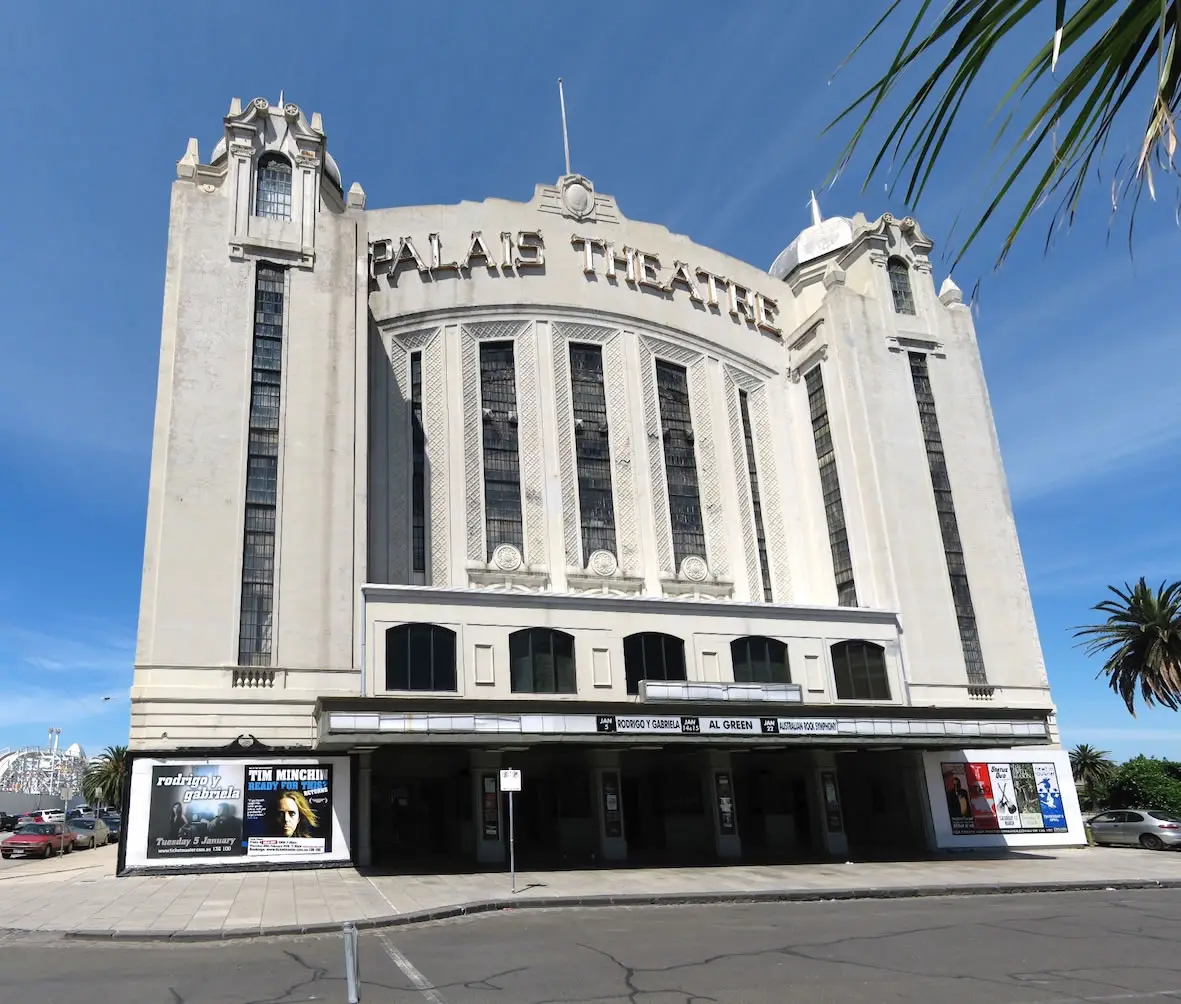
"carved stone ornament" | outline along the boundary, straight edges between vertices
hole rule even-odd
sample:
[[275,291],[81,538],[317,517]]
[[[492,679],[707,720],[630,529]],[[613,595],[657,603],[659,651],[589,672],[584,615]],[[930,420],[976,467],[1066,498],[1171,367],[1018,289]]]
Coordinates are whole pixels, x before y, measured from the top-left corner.
[[702,582],[708,577],[709,571],[705,560],[699,556],[690,555],[681,562],[681,574],[685,579],[695,582]]
[[560,183],[560,191],[562,204],[569,214],[580,220],[588,219],[594,215],[595,205],[595,197],[593,184],[587,179],[579,175],[570,175],[562,179]]
[[252,102],[255,108],[260,112],[265,112],[269,110],[269,100],[263,97],[257,97]]
[[492,564],[497,568],[506,572],[518,570],[522,564],[522,555],[518,548],[511,544],[501,544],[494,551],[492,557]]
[[590,555],[588,567],[594,574],[605,577],[613,575],[617,571],[618,563],[615,555],[605,550],[596,550]]

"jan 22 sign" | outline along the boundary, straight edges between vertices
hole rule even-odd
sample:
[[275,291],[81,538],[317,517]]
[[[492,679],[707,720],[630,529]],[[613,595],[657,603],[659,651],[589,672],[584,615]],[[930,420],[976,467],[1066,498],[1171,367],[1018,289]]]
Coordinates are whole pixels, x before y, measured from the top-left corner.
[[251,859],[280,859],[289,855],[330,854],[332,847],[332,766],[327,764],[295,765],[238,763],[153,766],[146,854],[149,859],[197,859],[244,857]]
[[952,833],[962,835],[1004,832],[1016,834],[1066,832],[1068,827],[1055,765],[1051,763],[944,763],[941,767]]

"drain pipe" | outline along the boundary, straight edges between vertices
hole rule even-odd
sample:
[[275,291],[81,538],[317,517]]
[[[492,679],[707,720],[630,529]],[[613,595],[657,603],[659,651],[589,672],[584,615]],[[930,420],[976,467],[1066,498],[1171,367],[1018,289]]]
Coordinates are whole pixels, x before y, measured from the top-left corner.
[[367,601],[366,588],[364,584],[360,587],[361,605],[361,620],[360,629],[361,633],[360,644],[361,677],[360,696],[363,698],[368,696],[367,677],[367,663],[366,659],[367,645]]

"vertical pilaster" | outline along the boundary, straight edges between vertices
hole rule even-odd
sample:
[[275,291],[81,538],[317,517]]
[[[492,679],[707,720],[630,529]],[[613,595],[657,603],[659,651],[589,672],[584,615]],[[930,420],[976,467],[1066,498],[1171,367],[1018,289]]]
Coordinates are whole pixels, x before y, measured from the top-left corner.
[[473,787],[476,857],[477,862],[490,864],[503,863],[506,859],[507,837],[505,831],[507,822],[503,817],[499,787],[499,773],[501,758],[499,753],[482,750],[473,750],[470,755],[471,773],[473,780]]
[[626,821],[624,817],[622,795],[622,773],[620,765],[620,754],[616,751],[598,751],[592,754],[597,826],[600,854],[604,861],[623,861],[627,859]]
[[735,785],[730,753],[725,751],[709,751],[706,774],[707,797],[709,801],[713,827],[715,850],[718,857],[724,859],[739,859],[742,853],[741,840],[738,827],[737,808],[734,789]]
[[367,867],[372,865],[372,752],[363,752],[357,756],[357,809],[356,816],[357,832],[355,836],[355,859],[358,866]]
[[829,856],[844,859],[848,854],[848,842],[844,826],[839,791],[838,774],[835,755],[829,751],[818,750],[812,752],[813,768],[809,786],[809,796],[812,802],[812,815],[818,828],[819,844]]

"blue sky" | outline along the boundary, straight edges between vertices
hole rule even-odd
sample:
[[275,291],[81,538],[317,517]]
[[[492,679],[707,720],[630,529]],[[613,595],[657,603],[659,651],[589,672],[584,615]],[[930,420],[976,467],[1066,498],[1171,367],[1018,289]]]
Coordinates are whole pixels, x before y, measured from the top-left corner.
[[[887,39],[832,80],[832,74],[878,7],[860,0],[773,3],[386,5],[288,3],[252,13],[232,5],[9,4],[0,9],[0,94],[8,153],[1,159],[0,276],[0,747],[42,741],[49,725],[90,749],[126,739],[159,334],[170,183],[191,134],[207,159],[232,97],[285,97],[321,114],[346,186],[360,179],[373,207],[500,197],[522,199],[563,172],[555,77],[565,76],[574,167],[616,198],[627,216],[655,221],[764,268],[807,222],[807,191],[822,186],[840,146],[822,128],[891,52]],[[1108,240],[1108,194],[1095,184],[1084,219],[1044,257],[1040,221],[997,276],[990,274],[994,241],[956,269],[965,290],[983,275],[977,323],[1045,653],[1066,743],[1089,741],[1122,756],[1141,751],[1181,758],[1181,720],[1171,712],[1128,716],[1068,636],[1111,582],[1181,576],[1181,426],[1175,281],[1178,235],[1169,198],[1139,216],[1134,263],[1119,228]],[[984,102],[979,102],[916,216],[943,246],[958,207],[981,189]],[[877,183],[860,193],[862,158],[821,200],[828,214],[906,210]]]

